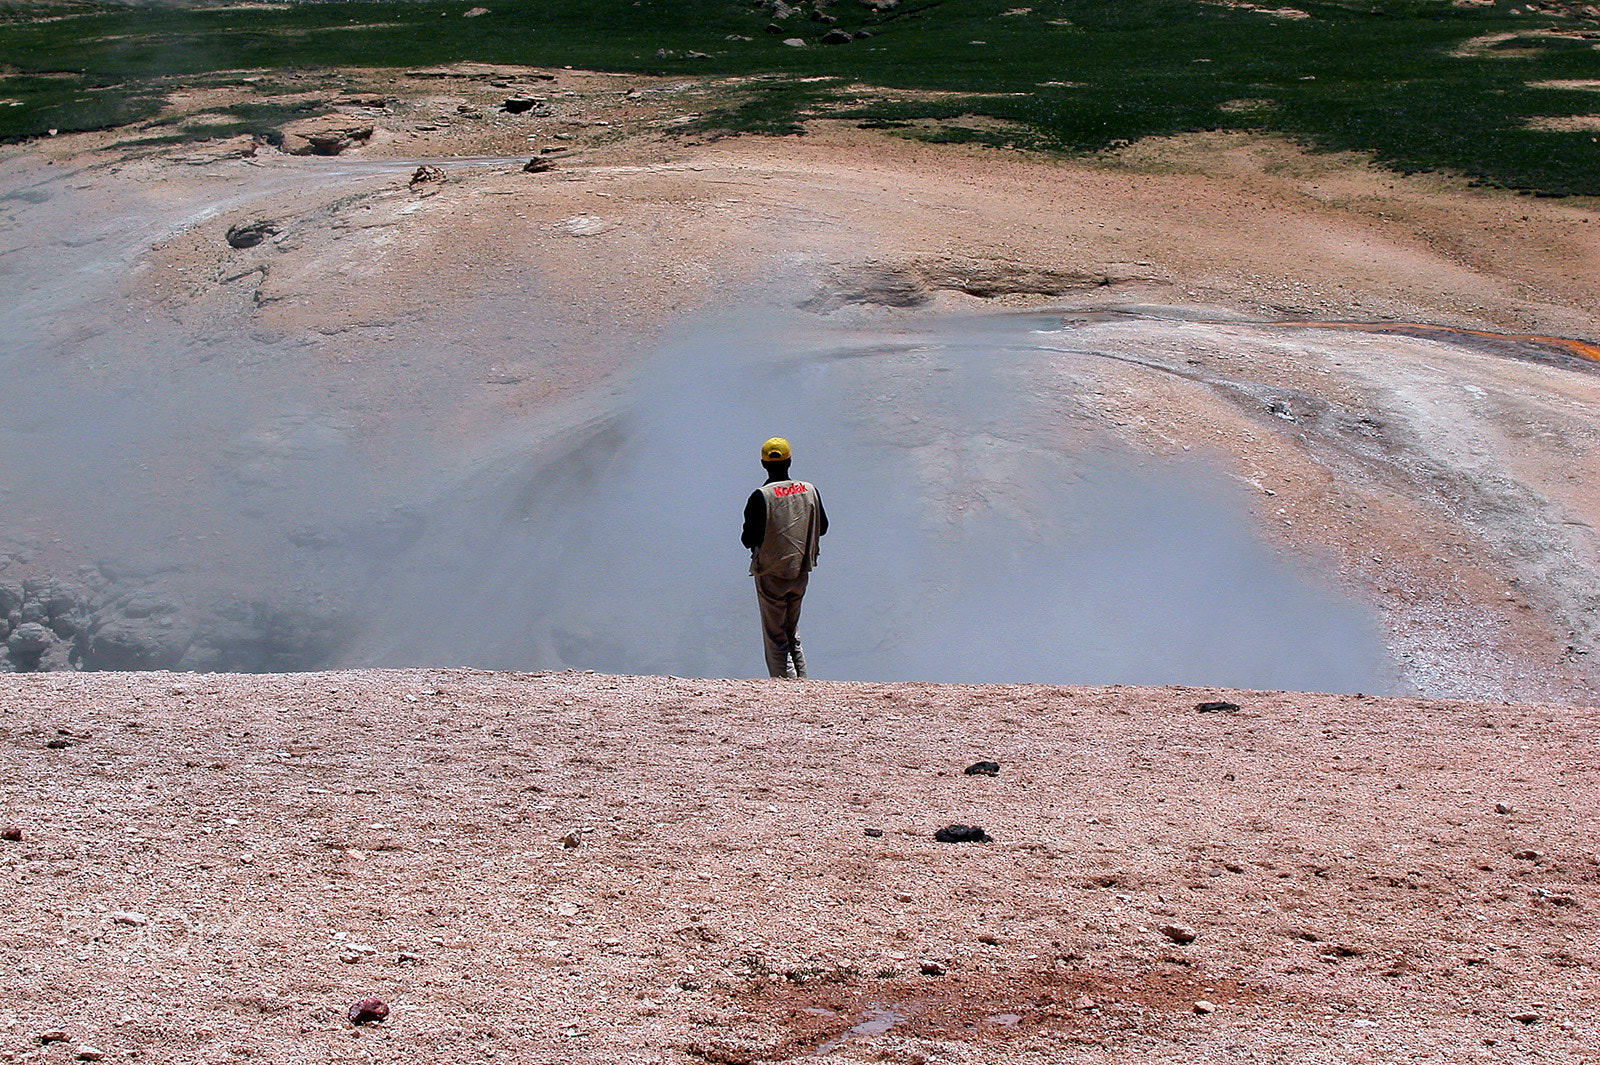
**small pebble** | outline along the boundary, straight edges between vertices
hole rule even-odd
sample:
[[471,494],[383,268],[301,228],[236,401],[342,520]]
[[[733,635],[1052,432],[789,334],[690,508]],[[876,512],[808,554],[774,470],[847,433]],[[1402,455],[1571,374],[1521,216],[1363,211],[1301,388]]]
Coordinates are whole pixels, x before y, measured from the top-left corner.
[[1497,814],[1505,815],[1513,813],[1515,809],[1511,804],[1504,802],[1496,802],[1494,809]]
[[1074,1010],[1083,1011],[1094,1009],[1097,1005],[1092,998],[1085,994],[1081,994],[1074,1000],[1073,1007]]
[[946,966],[939,961],[930,959],[919,962],[919,970],[923,975],[936,976],[945,975],[947,971]]
[[880,828],[866,828],[864,831],[864,836],[872,838],[880,838],[884,836],[884,830]]
[[98,1048],[91,1045],[84,1044],[76,1048],[75,1056],[77,1060],[84,1061],[101,1061],[104,1057],[104,1052]]
[[1196,705],[1195,710],[1200,713],[1227,713],[1236,712],[1241,709],[1238,704],[1226,701],[1207,701]]
[[58,1042],[65,1042],[69,1040],[70,1036],[66,1031],[60,1030],[49,1030],[40,1033],[37,1038],[41,1044],[48,1044]]
[[368,997],[357,1001],[350,1006],[347,1015],[351,1023],[357,1025],[383,1021],[390,1015],[390,1007],[378,997]]
[[1193,1008],[1194,1012],[1198,1014],[1205,1015],[1211,1014],[1215,1012],[1217,1007],[1209,1001],[1205,1000],[1199,1000],[1194,1003]]
[[580,834],[577,830],[573,830],[560,837],[560,841],[563,847],[567,849],[573,849],[578,847],[581,842],[581,838]]
[[1539,1023],[1543,1019],[1541,1013],[1530,1011],[1525,1011],[1512,1014],[1510,1019],[1526,1025],[1531,1025]]
[[1168,923],[1158,926],[1158,931],[1170,940],[1179,944],[1187,944],[1193,942],[1198,937],[1198,932],[1189,926],[1177,923]]
[[1540,860],[1544,857],[1543,853],[1537,850],[1531,849],[1524,849],[1514,852],[1511,856],[1517,860],[1532,861],[1536,862]]
[[913,895],[909,892],[900,891],[895,893],[895,897],[898,902],[905,903],[909,903],[913,901]]
[[980,761],[971,765],[964,770],[964,775],[981,775],[994,777],[999,774],[1001,767],[999,763],[992,761]]
[[8,826],[0,830],[0,840],[15,842],[20,842],[23,838],[23,829],[19,826]]

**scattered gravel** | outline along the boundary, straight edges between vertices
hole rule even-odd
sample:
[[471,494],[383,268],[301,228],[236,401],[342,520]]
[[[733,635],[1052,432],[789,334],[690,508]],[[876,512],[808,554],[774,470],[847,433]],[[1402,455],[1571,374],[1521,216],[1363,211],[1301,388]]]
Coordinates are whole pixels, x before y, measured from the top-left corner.
[[[1053,1063],[1192,1062],[1199,1046],[1230,1046],[1229,1059],[1392,1061],[1470,1061],[1507,1052],[1576,1061],[1600,1038],[1590,923],[1597,904],[1595,710],[1261,692],[1223,693],[1252,707],[1248,717],[1198,718],[1196,690],[757,682],[457,671],[356,672],[294,675],[48,674],[0,676],[0,802],[30,838],[0,850],[7,919],[0,936],[0,1061],[51,1040],[102,1049],[106,1059],[461,1061],[666,1062],[807,1060],[824,1046],[835,1059]],[[1015,767],[980,791],[947,767],[976,741]],[[982,847],[946,847],[924,825],[979,818],[998,841]],[[349,1005],[375,996],[395,1010],[385,1024],[350,1027]],[[69,723],[95,743],[47,754],[38,739]],[[1556,815],[1496,816],[1483,794]],[[1162,930],[1180,918],[1198,937],[1180,947]],[[1537,843],[1539,864],[1509,857]]]

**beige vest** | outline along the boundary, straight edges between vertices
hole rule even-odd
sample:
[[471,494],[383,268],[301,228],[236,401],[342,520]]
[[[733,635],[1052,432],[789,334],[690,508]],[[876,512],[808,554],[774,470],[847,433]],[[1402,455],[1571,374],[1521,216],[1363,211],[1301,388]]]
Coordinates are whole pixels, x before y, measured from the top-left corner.
[[766,524],[764,541],[753,554],[750,572],[754,575],[792,579],[812,570],[819,555],[820,525],[818,498],[815,487],[807,482],[791,480],[766,484],[760,489],[766,501]]

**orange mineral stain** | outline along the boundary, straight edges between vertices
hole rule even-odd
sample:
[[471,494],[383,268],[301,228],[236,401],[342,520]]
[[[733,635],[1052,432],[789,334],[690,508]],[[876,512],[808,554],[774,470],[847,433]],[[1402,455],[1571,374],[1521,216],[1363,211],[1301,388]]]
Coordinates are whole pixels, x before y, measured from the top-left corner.
[[1440,334],[1458,336],[1470,336],[1534,344],[1563,351],[1576,356],[1600,362],[1600,344],[1576,339],[1534,334],[1510,334],[1421,323],[1376,323],[1309,321],[1280,321],[1273,325],[1291,327],[1351,330],[1382,334],[1421,335]]

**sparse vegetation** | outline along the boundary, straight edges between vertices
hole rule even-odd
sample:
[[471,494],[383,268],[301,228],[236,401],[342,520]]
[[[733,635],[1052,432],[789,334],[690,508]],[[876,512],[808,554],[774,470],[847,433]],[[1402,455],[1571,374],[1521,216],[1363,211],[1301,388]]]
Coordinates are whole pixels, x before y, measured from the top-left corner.
[[[1448,0],[1317,0],[1292,10],[1180,0],[1037,0],[1026,9],[1001,0],[906,0],[885,12],[848,0],[825,7],[839,29],[872,34],[845,45],[820,45],[827,24],[806,20],[806,8],[779,23],[761,3],[719,0],[498,0],[485,15],[464,19],[469,4],[372,0],[254,8],[111,4],[11,5],[0,8],[0,138],[13,139],[148,120],[175,83],[228,71],[410,66],[464,60],[715,77],[770,75],[730,90],[730,101],[689,128],[700,133],[792,133],[806,118],[827,114],[920,137],[1089,153],[1147,136],[1211,129],[1273,130],[1317,149],[1365,151],[1400,170],[1448,169],[1489,184],[1554,194],[1600,194],[1600,137],[1582,125],[1536,122],[1600,110],[1600,93],[1547,83],[1600,78],[1600,19],[1560,9],[1496,2],[1460,7]],[[843,93],[845,85],[957,94],[864,101]],[[194,125],[186,134],[205,137],[260,124],[241,114],[236,121]]]

